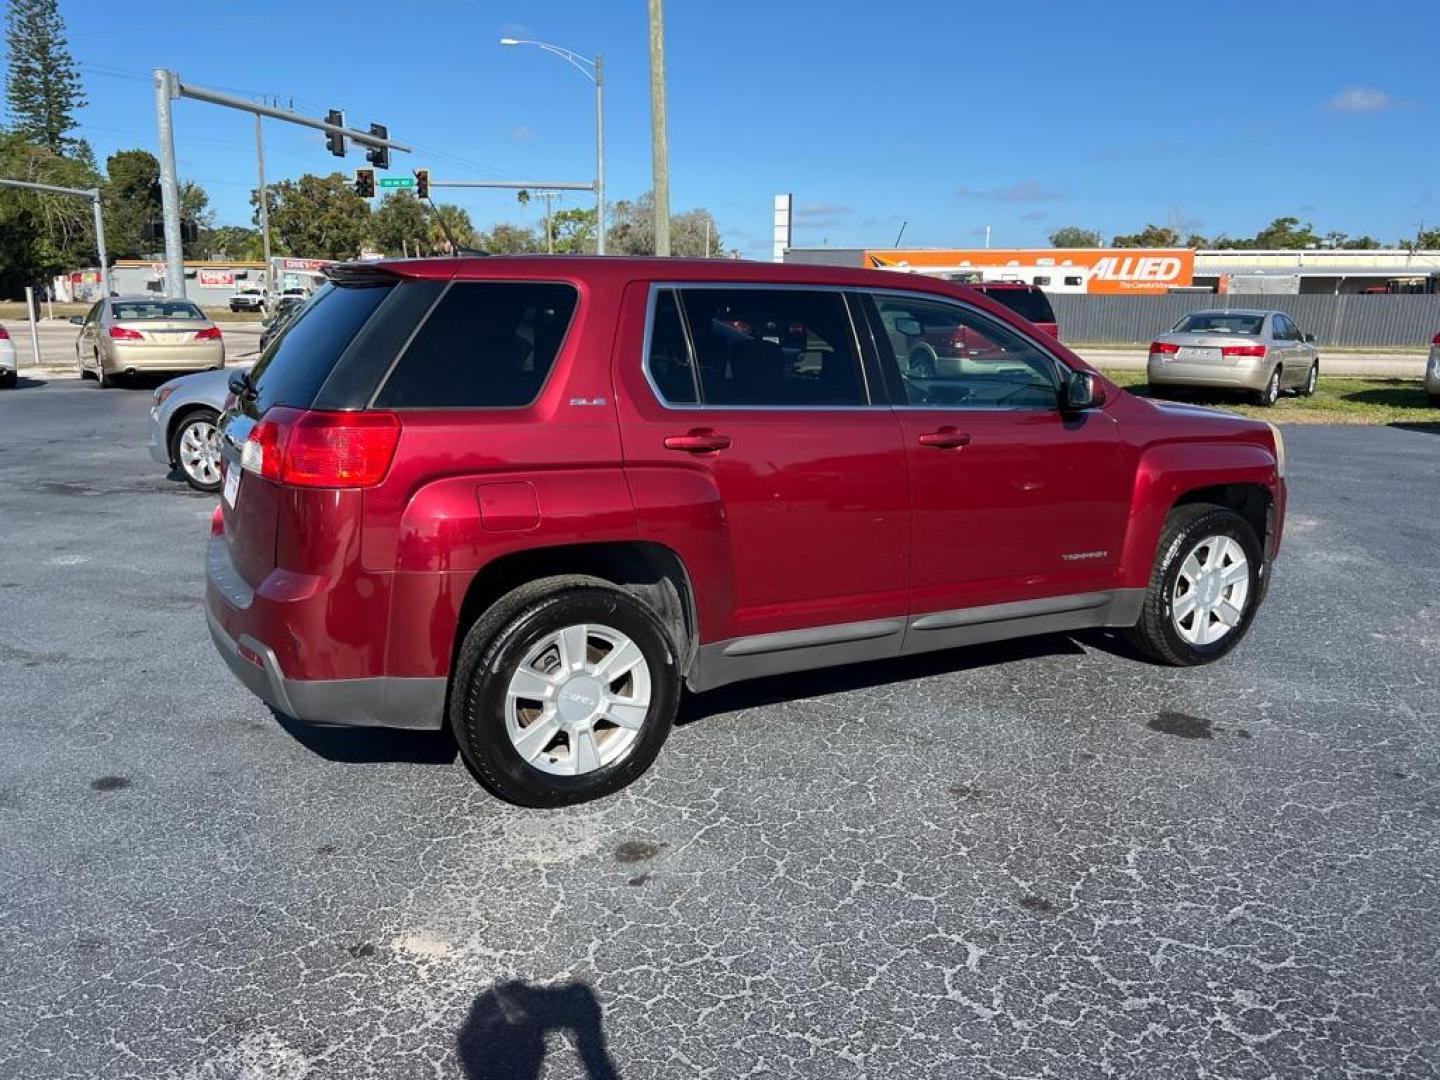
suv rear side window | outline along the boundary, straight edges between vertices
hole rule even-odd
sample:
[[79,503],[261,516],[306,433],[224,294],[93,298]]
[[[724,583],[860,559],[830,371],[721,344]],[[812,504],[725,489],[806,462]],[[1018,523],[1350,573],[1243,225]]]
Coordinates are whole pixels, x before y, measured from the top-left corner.
[[252,410],[256,416],[275,405],[309,408],[321,387],[352,340],[391,292],[395,284],[390,283],[362,286],[325,285],[316,295],[307,310],[291,322],[260,359],[250,374],[257,394]]
[[572,285],[538,282],[457,282],[451,285],[406,349],[376,399],[377,406],[388,408],[486,408],[526,406],[536,399],[554,363],[575,310],[578,295]]
[[[864,406],[868,400],[850,320],[842,295],[825,289],[761,288],[687,288],[680,292],[698,370],[701,400],[705,406],[808,407]],[[672,381],[683,391],[683,382],[677,378]],[[652,366],[652,377],[661,382]]]

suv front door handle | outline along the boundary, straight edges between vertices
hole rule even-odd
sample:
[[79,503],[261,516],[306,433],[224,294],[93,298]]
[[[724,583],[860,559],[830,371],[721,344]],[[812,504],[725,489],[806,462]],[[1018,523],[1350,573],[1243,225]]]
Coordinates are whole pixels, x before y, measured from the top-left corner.
[[732,440],[729,436],[717,433],[707,428],[695,429],[684,435],[667,436],[664,440],[664,446],[668,449],[696,453],[704,453],[715,452],[730,448]]
[[970,444],[970,435],[951,426],[944,426],[934,432],[920,434],[918,438],[919,443],[924,446],[942,449],[952,449],[961,448]]

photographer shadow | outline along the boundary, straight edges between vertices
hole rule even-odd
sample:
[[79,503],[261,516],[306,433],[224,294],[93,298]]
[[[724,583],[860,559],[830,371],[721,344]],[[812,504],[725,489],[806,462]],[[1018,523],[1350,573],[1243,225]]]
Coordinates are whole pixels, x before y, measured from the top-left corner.
[[515,980],[491,987],[476,998],[457,1038],[457,1051],[467,1080],[534,1080],[540,1076],[546,1052],[546,1035],[557,1031],[570,1035],[588,1080],[618,1080],[619,1075],[609,1055],[602,1027],[602,1008],[591,986],[578,981],[545,987]]

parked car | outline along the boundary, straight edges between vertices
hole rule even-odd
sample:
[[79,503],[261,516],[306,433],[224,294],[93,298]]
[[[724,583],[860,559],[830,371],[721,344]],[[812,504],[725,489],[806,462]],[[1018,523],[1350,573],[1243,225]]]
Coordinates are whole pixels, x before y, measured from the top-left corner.
[[[665,741],[680,695],[751,678],[1041,633],[1116,626],[1162,664],[1201,665],[1228,654],[1251,627],[1280,544],[1286,501],[1284,441],[1272,424],[1123,394],[1069,350],[990,298],[960,285],[880,271],[716,260],[502,257],[346,264],[254,367],[229,379],[234,402],[221,418],[224,487],[207,550],[207,613],[215,645],[237,678],[280,713],[315,723],[452,729],[473,772],[492,792],[525,805],[567,804],[616,790],[645,772]],[[984,359],[926,376],[906,374],[885,320],[900,334],[930,323],[962,325],[989,343]]]
[[18,380],[18,360],[15,346],[6,329],[0,325],[0,388],[14,387]]
[[991,281],[973,283],[972,288],[1007,307],[1055,339],[1060,340],[1060,329],[1049,298],[1040,287],[1026,282]]
[[188,484],[197,491],[218,492],[221,483],[219,441],[217,423],[229,393],[228,382],[232,372],[242,368],[222,369],[182,376],[168,381],[155,390],[150,415],[149,451],[154,460],[170,469],[178,469]]
[[220,330],[192,301],[144,296],[120,296],[96,303],[85,316],[73,316],[70,321],[80,326],[75,348],[81,378],[94,377],[102,388],[111,386],[115,377],[148,373],[198,371],[223,367],[226,358]]
[[269,293],[267,289],[253,286],[239,289],[229,298],[229,307],[232,312],[247,311],[262,311],[269,303]]
[[1247,390],[1258,405],[1272,406],[1283,390],[1292,390],[1304,397],[1314,394],[1319,378],[1319,359],[1313,334],[1302,334],[1295,322],[1283,312],[1246,309],[1200,310],[1184,316],[1170,331],[1150,343],[1146,379],[1152,387],[1181,386]]
[[1431,407],[1440,407],[1440,333],[1437,333],[1432,340],[1427,363],[1425,378],[1425,386]]
[[305,304],[307,297],[284,295],[278,299],[274,310],[263,326],[259,341],[259,351],[263,352],[273,338],[279,334],[293,317]]

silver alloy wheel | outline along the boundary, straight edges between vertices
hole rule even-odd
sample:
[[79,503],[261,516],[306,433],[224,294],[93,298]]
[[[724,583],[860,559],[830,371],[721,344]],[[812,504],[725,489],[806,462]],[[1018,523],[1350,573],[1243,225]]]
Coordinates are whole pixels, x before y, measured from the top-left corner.
[[1181,638],[1194,646],[1215,644],[1239,624],[1245,612],[1250,585],[1248,558],[1242,545],[1230,536],[1216,534],[1201,540],[1193,546],[1182,562],[1172,595],[1172,621]]
[[626,635],[604,624],[576,624],[548,634],[529,649],[510,679],[504,705],[506,733],[521,759],[542,772],[564,776],[583,775],[617,763],[633,750],[652,702],[651,670],[640,647]]
[[1318,376],[1318,365],[1312,364],[1307,377],[1304,392],[1304,396],[1310,396],[1314,394],[1317,388]]
[[187,476],[197,484],[208,485],[218,484],[221,478],[220,471],[221,451],[217,427],[214,422],[206,419],[195,419],[185,424],[178,442],[178,457],[180,466]]
[[1272,405],[1278,400],[1280,388],[1281,376],[1278,368],[1273,373],[1266,385],[1264,392],[1264,402],[1268,405]]

